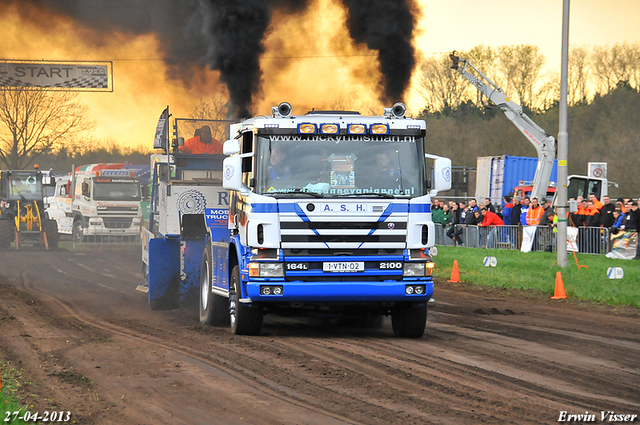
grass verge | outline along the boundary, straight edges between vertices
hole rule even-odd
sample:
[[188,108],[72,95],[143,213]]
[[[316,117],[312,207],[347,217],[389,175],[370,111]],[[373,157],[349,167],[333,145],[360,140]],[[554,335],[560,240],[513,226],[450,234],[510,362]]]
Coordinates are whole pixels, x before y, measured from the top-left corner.
[[[20,371],[12,367],[12,365],[0,358],[0,375],[1,379],[0,396],[0,423],[20,425],[27,423],[22,420],[14,419],[17,416],[23,416],[24,412],[28,410],[28,406],[20,404],[19,399],[16,395],[16,393],[21,384],[22,377]],[[18,415],[14,415],[14,412],[19,412]]]
[[[554,295],[556,274],[560,270],[567,296],[572,298],[595,301],[615,306],[622,305],[640,308],[640,261],[610,259],[600,255],[577,254],[578,265],[587,267],[578,267],[572,253],[568,252],[568,265],[565,269],[556,265],[557,253],[536,252],[524,253],[513,250],[498,250],[457,247],[438,247],[438,254],[434,258],[436,265],[433,276],[450,279],[454,260],[458,261],[461,281],[496,287],[537,290],[550,295]],[[624,275],[623,279],[609,279],[607,273],[608,267],[623,267]],[[497,267],[485,267],[482,260],[487,256],[497,257]]]

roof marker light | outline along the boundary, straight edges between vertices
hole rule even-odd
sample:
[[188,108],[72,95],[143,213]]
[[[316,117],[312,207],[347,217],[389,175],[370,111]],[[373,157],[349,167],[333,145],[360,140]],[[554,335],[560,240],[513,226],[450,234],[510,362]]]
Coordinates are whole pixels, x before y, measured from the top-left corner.
[[300,123],[302,124],[298,124],[297,128],[299,134],[316,134],[317,132],[317,128],[316,124],[312,123]]
[[373,134],[380,135],[384,135],[389,134],[389,126],[386,124],[372,124],[370,128],[370,133]]
[[326,124],[321,124],[320,129],[320,133],[323,134],[339,134],[339,130],[340,130],[339,124],[329,123],[324,123]]

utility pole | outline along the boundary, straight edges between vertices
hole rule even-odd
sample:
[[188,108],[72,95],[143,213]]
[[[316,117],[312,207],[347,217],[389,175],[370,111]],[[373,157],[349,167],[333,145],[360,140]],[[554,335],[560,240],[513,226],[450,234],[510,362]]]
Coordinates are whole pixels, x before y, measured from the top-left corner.
[[570,0],[563,0],[562,50],[561,57],[561,88],[559,110],[558,156],[558,193],[557,202],[558,226],[557,249],[557,264],[563,268],[567,268],[567,224],[568,202],[567,198],[568,172],[567,164],[568,156],[568,139],[567,124],[568,108],[567,103],[568,81],[568,60],[569,38],[569,22]]

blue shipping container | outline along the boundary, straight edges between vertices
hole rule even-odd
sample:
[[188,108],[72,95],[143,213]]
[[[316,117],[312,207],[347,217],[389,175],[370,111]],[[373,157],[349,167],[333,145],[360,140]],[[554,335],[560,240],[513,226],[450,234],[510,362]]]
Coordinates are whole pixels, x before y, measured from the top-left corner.
[[[533,180],[538,163],[538,159],[536,158],[503,155],[492,157],[491,164],[491,179],[490,190],[492,202],[498,201],[500,205],[502,197],[512,192],[514,188],[519,185],[521,181],[530,182]],[[555,159],[550,178],[550,183],[557,184],[557,159]]]

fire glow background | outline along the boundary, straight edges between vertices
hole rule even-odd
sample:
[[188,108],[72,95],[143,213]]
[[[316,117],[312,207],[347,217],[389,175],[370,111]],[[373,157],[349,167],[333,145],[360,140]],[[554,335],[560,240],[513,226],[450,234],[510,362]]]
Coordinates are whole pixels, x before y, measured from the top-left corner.
[[[232,100],[232,110],[237,117],[270,113],[270,107],[282,101],[291,102],[297,115],[351,97],[377,112],[399,100],[405,101],[413,114],[419,113],[425,103],[411,87],[416,65],[424,55],[469,49],[477,45],[534,44],[541,48],[554,72],[559,65],[562,0],[541,0],[535,3],[504,0],[442,2],[434,0],[158,0],[3,0],[0,15],[0,55],[3,59],[92,61],[114,61],[114,93],[82,93],[80,98],[97,124],[95,137],[130,146],[144,145],[150,148],[159,114],[168,104],[174,116],[187,116],[200,101],[217,96]],[[640,27],[635,22],[640,15],[640,1],[620,0],[615,6],[592,0],[572,3],[570,43],[588,45],[640,40]]]

